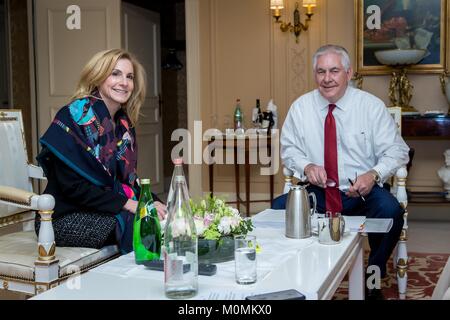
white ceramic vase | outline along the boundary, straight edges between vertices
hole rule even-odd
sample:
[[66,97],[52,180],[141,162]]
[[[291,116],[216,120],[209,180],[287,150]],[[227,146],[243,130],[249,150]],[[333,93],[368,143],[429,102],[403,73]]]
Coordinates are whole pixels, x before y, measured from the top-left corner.
[[450,106],[450,82],[448,78],[447,79],[445,83],[445,93],[447,100]]
[[[439,177],[443,182],[444,189],[447,193],[445,198],[450,199],[450,149],[447,149],[444,153],[445,161],[445,165],[440,168],[437,172],[437,173]],[[450,91],[450,87],[449,90],[447,91]]]

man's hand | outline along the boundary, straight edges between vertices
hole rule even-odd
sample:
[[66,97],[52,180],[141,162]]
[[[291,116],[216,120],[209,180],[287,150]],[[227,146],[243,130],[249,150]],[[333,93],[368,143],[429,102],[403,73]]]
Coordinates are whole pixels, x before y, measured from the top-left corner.
[[324,188],[326,187],[327,175],[326,171],[325,171],[324,167],[319,166],[311,163],[306,166],[304,170],[309,182],[314,185]]
[[349,191],[345,193],[347,196],[352,197],[359,197],[358,191],[362,196],[365,196],[370,193],[370,192],[375,184],[374,176],[370,173],[366,173],[357,177],[353,184],[353,186],[350,186]]
[[158,201],[155,201],[154,204],[158,214],[159,220],[165,220],[167,212],[167,206],[162,203]]

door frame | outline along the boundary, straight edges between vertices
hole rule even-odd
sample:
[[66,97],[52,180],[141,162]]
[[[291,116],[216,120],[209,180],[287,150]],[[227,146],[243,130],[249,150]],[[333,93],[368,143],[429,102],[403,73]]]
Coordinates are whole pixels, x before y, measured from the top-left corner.
[[30,98],[31,123],[32,147],[31,145],[32,157],[31,162],[35,159],[38,153],[38,148],[39,144],[38,139],[37,116],[37,105],[36,98],[37,100],[36,85],[36,76],[35,69],[36,71],[35,52],[35,42],[34,15],[34,0],[27,0],[27,7],[28,29],[28,38],[29,58],[29,62]]
[[[186,42],[186,71],[187,93],[187,110],[188,128],[189,132],[194,133],[194,120],[201,120],[201,85],[200,46],[200,7],[199,0],[185,0]],[[203,164],[195,164],[191,163],[188,167],[189,171],[189,192],[192,197],[203,196],[202,170]],[[196,151],[193,145],[191,148],[192,156]]]

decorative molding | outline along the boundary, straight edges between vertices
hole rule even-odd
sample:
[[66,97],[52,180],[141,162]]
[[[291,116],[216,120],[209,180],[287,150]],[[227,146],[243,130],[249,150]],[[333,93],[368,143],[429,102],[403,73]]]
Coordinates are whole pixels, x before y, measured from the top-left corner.
[[291,50],[291,58],[290,62],[292,75],[291,78],[291,93],[293,97],[298,97],[306,92],[307,88],[305,74],[307,74],[306,69],[306,60],[305,56],[306,48],[301,48],[297,49],[296,47],[291,47],[290,52]]
[[10,225],[29,221],[34,220],[34,218],[30,216],[33,214],[29,211],[24,211],[26,212],[21,212],[13,215],[4,217],[0,217],[0,228],[3,227]]
[[[150,155],[155,158],[155,164],[156,168],[155,170],[156,176],[152,181],[153,189],[155,186],[153,185],[158,184],[163,182],[160,175],[161,170],[159,167],[160,163],[159,159],[161,155],[157,153],[159,152],[159,150],[163,151],[161,144],[162,138],[158,132],[151,131],[147,131],[143,130],[143,126],[139,127],[137,132],[137,136],[139,139],[139,141],[150,141],[151,138],[154,142],[155,149],[154,147],[155,152],[151,153]],[[144,136],[151,137],[146,139],[145,140]],[[146,144],[149,145],[149,143]],[[138,167],[140,167],[139,164]],[[142,153],[141,156],[142,158]]]
[[[197,120],[201,112],[201,84],[199,80],[201,79],[201,71],[200,58],[201,54],[200,49],[200,0],[186,0],[185,4],[186,12],[186,70],[187,94],[188,128],[190,132],[194,132],[194,120]],[[202,194],[202,165],[197,165],[191,164],[189,167],[189,183],[191,196],[198,196]]]

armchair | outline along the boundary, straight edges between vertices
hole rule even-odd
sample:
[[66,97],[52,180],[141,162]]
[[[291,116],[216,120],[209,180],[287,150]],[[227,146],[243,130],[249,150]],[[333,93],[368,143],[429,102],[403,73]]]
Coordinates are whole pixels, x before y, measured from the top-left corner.
[[[393,262],[394,266],[397,270],[397,277],[399,296],[400,299],[405,299],[407,287],[407,275],[408,263],[407,244],[406,246],[408,226],[407,220],[408,214],[407,208],[408,202],[406,187],[406,183],[408,170],[411,165],[414,150],[411,148],[409,154],[410,160],[407,166],[399,168],[394,176],[392,177],[389,185],[390,191],[397,199],[405,211],[404,216],[404,225],[396,247],[393,253]],[[283,195],[276,198],[272,203],[272,208],[276,209],[284,207],[285,198],[282,196],[289,192],[290,188],[293,184],[293,177],[294,173],[288,168],[284,167],[283,172],[285,180]],[[393,117],[399,131],[401,133],[401,107],[392,107],[387,109]]]
[[[86,271],[119,255],[118,246],[112,245],[100,249],[59,247],[55,245],[52,223],[52,216],[55,200],[51,195],[33,193],[31,178],[45,179],[42,168],[28,164],[21,110],[0,110],[0,174],[0,289],[24,293],[28,295],[34,295],[57,285],[70,277]],[[36,210],[40,216],[41,224],[39,235],[35,236],[34,219]],[[12,224],[17,227],[11,229]]]
[[[393,253],[393,258],[394,266],[397,270],[397,276],[399,295],[400,299],[404,299],[406,297],[407,281],[408,256],[406,243],[408,226],[407,219],[408,213],[406,208],[408,201],[407,202],[406,183],[407,171],[405,167],[398,169],[395,178],[396,190],[394,194],[402,207],[405,208],[403,229],[396,247]],[[272,208],[277,209],[281,208],[282,206],[281,202],[286,200],[283,195],[287,193],[293,184],[293,172],[284,166],[283,173],[285,177],[284,194],[273,201]]]

